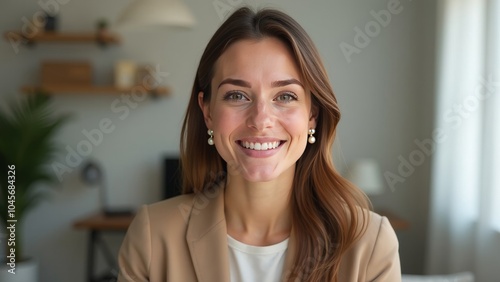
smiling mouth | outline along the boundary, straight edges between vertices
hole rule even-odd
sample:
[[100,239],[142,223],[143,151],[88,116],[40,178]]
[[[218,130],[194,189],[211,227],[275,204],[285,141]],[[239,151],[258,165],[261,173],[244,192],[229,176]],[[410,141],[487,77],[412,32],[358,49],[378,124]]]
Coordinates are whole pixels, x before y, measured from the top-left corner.
[[265,142],[261,143],[257,142],[239,141],[238,140],[239,145],[246,149],[254,150],[259,151],[263,151],[275,149],[282,145],[285,142],[283,141]]

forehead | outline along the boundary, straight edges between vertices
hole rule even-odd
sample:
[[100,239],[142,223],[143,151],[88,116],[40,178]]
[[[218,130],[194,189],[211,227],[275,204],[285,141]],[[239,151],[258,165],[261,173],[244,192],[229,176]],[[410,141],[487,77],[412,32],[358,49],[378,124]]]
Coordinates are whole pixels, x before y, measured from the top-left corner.
[[241,78],[245,77],[248,79],[281,79],[285,77],[292,77],[300,80],[300,73],[294,57],[288,46],[278,39],[271,37],[263,37],[265,38],[253,40],[249,39],[238,41],[230,45],[226,51],[220,56],[215,65],[215,69],[213,81],[221,80],[228,77],[233,76]]

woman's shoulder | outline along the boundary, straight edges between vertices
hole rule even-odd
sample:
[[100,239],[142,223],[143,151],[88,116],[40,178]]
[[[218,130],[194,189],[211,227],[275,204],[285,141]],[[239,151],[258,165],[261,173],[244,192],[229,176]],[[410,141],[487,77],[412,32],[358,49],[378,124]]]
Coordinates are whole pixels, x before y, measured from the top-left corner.
[[388,280],[383,279],[379,281],[400,281],[400,274],[399,251],[399,243],[393,228],[387,218],[371,211],[359,209],[358,212],[360,217],[365,215],[364,231],[356,242],[347,251],[342,260],[341,277],[354,277],[351,275],[356,275],[361,280],[371,281],[376,277],[392,277]]
[[383,216],[380,215],[372,211],[367,211],[368,217],[367,216],[368,219],[367,232],[370,232],[370,234],[378,234],[381,232],[394,234],[394,231],[387,217]]
[[372,244],[376,244],[378,240],[382,239],[391,243],[392,244],[398,244],[397,238],[391,224],[387,218],[369,210],[358,208],[357,211],[358,215],[357,217],[364,220],[358,221],[358,227],[360,231],[364,231],[359,238],[359,240],[353,245]]
[[[191,194],[187,194],[165,200],[148,205],[144,205],[140,208],[128,229],[127,233],[120,249],[119,259],[120,269],[120,276],[119,281],[159,281],[166,281],[166,277],[164,277],[166,265],[175,265],[175,267],[182,269],[183,265],[189,265],[189,253],[185,238],[189,215],[193,206],[195,196]],[[176,260],[168,260],[170,254],[175,254]]]
[[156,228],[160,229],[166,225],[170,226],[183,225],[187,223],[195,198],[194,194],[185,194],[150,204],[144,205],[140,208],[135,217],[134,222],[141,226],[147,225],[151,228],[152,233]]
[[177,196],[167,199],[150,204],[146,205],[146,206],[150,212],[171,212],[176,209],[180,206],[187,205],[191,205],[194,199],[195,195],[194,193],[189,193],[191,194],[185,194]]

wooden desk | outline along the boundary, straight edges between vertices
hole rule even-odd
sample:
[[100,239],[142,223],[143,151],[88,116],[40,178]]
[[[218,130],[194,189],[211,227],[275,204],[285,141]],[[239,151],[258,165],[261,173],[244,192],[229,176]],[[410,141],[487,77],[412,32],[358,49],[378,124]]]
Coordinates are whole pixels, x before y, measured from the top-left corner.
[[78,229],[99,230],[109,230],[126,231],[128,227],[132,221],[135,215],[116,216],[110,217],[100,213],[93,215],[78,220],[74,223],[74,227]]
[[[87,266],[87,282],[110,281],[116,281],[117,271],[118,273],[118,267],[115,256],[110,252],[107,246],[100,236],[102,232],[125,232],[132,221],[135,215],[106,216],[103,214],[96,214],[80,219],[74,222],[73,227],[79,229],[83,229],[91,231],[88,243]],[[96,277],[94,273],[94,266],[96,259],[96,251],[100,249],[108,265],[111,269],[106,274]]]

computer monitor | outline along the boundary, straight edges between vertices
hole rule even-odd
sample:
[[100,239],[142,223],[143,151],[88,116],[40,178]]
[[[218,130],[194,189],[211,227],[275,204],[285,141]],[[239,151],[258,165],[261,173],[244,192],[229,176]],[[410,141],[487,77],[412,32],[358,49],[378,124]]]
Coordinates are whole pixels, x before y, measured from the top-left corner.
[[164,198],[166,199],[174,197],[180,195],[182,190],[181,173],[180,162],[178,157],[164,157],[164,177],[163,181],[164,185],[163,184],[164,190]]

